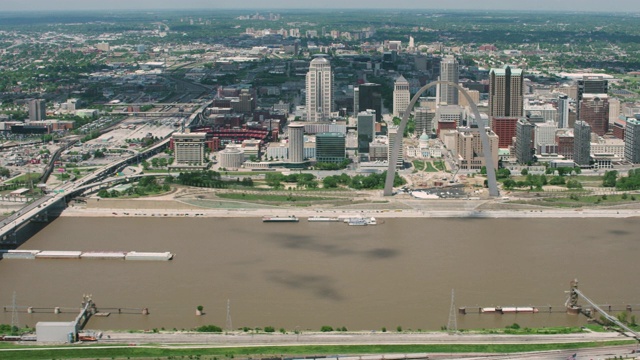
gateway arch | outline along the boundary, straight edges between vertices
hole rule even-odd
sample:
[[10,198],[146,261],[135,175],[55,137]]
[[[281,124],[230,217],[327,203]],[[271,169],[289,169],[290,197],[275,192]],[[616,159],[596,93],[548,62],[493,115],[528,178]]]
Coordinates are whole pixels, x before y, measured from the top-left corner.
[[491,197],[499,197],[499,191],[497,185],[495,169],[492,158],[489,138],[486,132],[481,129],[485,129],[485,124],[475,103],[465,89],[457,83],[446,81],[433,81],[421,88],[414,96],[405,111],[401,122],[392,148],[390,153],[389,164],[386,177],[384,192],[384,196],[392,196],[393,192],[393,184],[396,172],[397,160],[402,142],[404,131],[406,127],[409,116],[415,104],[423,93],[436,85],[443,84],[456,87],[463,95],[470,105],[480,129],[479,133],[481,138],[487,173],[489,193]]

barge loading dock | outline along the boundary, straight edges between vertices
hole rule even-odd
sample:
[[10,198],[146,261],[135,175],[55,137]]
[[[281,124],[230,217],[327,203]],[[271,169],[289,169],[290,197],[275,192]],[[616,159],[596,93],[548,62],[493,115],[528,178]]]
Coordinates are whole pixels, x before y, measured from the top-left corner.
[[51,251],[29,250],[0,250],[0,258],[5,259],[24,259],[28,260],[35,259],[96,259],[150,261],[167,261],[172,259],[175,254],[168,252],[141,252],[131,251],[127,252],[119,251],[93,252],[71,251]]

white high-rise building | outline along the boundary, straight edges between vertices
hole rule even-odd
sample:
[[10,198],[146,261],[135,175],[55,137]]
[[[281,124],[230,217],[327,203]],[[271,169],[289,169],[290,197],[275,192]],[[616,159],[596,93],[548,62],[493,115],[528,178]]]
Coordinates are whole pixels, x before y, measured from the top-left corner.
[[395,82],[394,86],[393,101],[393,117],[403,117],[404,113],[408,106],[410,102],[410,91],[409,82],[401,75]]
[[329,120],[332,109],[333,83],[333,75],[330,62],[326,57],[317,57],[311,61],[309,71],[306,76],[306,95],[307,121],[324,121]]
[[[447,56],[441,61],[440,74],[440,80],[451,82],[457,84],[459,81],[459,69],[457,60],[452,56]],[[450,105],[458,105],[458,89],[452,85],[442,84],[440,87],[440,102]]]
[[569,128],[569,101],[568,96],[564,94],[560,94],[558,97],[558,101],[557,120],[558,128]]
[[289,124],[288,128],[289,134],[289,150],[288,154],[290,163],[300,163],[304,162],[304,130],[305,126],[304,123],[298,122],[294,122]]
[[548,122],[544,123],[534,123],[535,144],[536,146],[545,145],[550,145],[555,144],[555,137],[558,127],[555,122]]
[[177,166],[194,166],[198,167],[203,166],[206,158],[205,151],[206,133],[174,133],[172,136],[174,142],[175,164]]

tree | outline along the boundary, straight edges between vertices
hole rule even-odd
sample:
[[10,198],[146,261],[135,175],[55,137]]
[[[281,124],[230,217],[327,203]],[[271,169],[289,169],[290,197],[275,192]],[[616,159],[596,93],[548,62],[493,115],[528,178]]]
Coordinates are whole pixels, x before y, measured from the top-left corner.
[[503,182],[503,186],[506,190],[510,190],[517,186],[517,182],[511,179],[508,179]]
[[10,170],[6,168],[2,167],[0,167],[0,177],[9,177],[10,175]]
[[606,171],[604,175],[603,182],[603,187],[616,187],[617,179],[618,172],[614,170],[610,171]]
[[326,188],[337,188],[338,186],[338,180],[333,176],[328,176],[323,179],[323,187]]
[[105,156],[104,152],[100,150],[96,150],[93,155],[96,158],[104,158]]
[[530,175],[529,174],[529,172],[527,168],[523,168],[521,171],[521,175],[524,176]]

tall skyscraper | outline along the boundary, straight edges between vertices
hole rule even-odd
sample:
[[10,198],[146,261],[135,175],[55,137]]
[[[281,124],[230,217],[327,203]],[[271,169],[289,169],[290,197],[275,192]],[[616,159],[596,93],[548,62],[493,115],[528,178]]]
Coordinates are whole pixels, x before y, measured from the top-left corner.
[[409,82],[402,76],[396,79],[394,86],[393,101],[393,116],[402,118],[404,115],[404,113],[410,102],[410,93]]
[[326,57],[317,57],[311,61],[309,71],[306,76],[306,95],[307,121],[324,121],[329,120],[332,109],[333,99],[333,75],[330,62]]
[[640,163],[640,121],[636,119],[630,118],[626,121],[626,126],[624,134],[624,145],[625,143],[624,154],[625,160],[626,160],[634,164]]
[[433,133],[433,120],[435,117],[435,112],[431,111],[427,108],[423,107],[415,108],[415,115],[414,119],[415,123],[415,134],[421,134],[424,132],[429,135]]
[[534,128],[532,124],[528,122],[525,118],[519,118],[516,124],[516,156],[518,163],[522,164],[526,164],[532,162],[533,158],[533,148],[534,150],[533,138]]
[[590,163],[590,155],[591,133],[591,127],[587,122],[583,121],[576,121],[574,125],[574,155],[573,159],[575,163],[579,166],[588,166]]
[[46,119],[46,101],[43,99],[30,99],[28,105],[29,121],[38,121]]
[[354,87],[354,99],[353,110],[353,114],[357,114],[360,112],[359,107],[359,87]]
[[585,94],[608,94],[608,81],[601,76],[584,76],[583,79],[577,81],[577,120],[583,119],[582,112],[582,107],[581,105]]
[[524,81],[523,70],[512,68],[509,65],[499,69],[491,69],[490,73],[489,96],[489,118],[490,123],[494,117],[519,117],[523,116],[524,91]]
[[[440,81],[447,81],[458,84],[459,80],[459,68],[457,60],[452,56],[447,56],[441,61],[440,70]],[[458,105],[458,90],[456,87],[446,84],[440,84],[440,102],[450,105]]]
[[300,163],[304,162],[304,123],[300,122],[293,122],[288,125],[289,137],[289,155],[288,153],[289,162],[294,163]]
[[558,96],[557,119],[558,128],[569,128],[569,100],[567,94],[561,94]]
[[379,122],[382,120],[382,88],[380,84],[370,83],[360,84],[358,93],[359,97],[358,104],[359,108],[358,108],[357,112],[361,112],[370,109],[375,110],[376,116],[376,121]]
[[589,124],[591,128],[591,130],[601,136],[605,135],[607,133],[609,126],[609,111],[608,94],[587,94],[585,93],[580,104],[580,120],[583,120]]
[[578,80],[578,100],[582,100],[584,94],[608,94],[608,81],[601,76],[584,76],[582,80]]
[[369,145],[375,137],[375,122],[376,116],[372,109],[364,112],[360,112],[357,117],[357,125],[358,147],[358,153],[369,153]]

